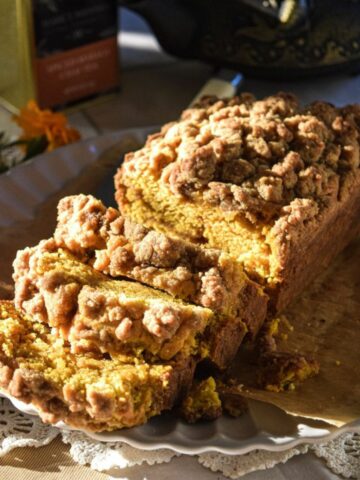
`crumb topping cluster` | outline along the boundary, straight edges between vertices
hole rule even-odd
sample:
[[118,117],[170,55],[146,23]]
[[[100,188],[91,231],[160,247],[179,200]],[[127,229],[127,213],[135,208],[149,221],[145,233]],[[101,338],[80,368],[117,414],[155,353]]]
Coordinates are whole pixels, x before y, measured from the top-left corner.
[[342,173],[359,168],[359,145],[360,105],[351,105],[340,109],[324,102],[315,102],[303,108],[292,94],[280,93],[258,101],[252,94],[243,94],[228,100],[219,100],[214,97],[206,97],[194,107],[184,111],[179,121],[165,125],[160,133],[150,136],[144,148],[128,155],[124,167],[127,171],[139,168],[144,161],[154,176],[160,177],[174,195],[190,199],[200,193],[209,204],[218,205],[223,209],[241,212],[250,222],[267,221],[282,214],[284,208],[303,205],[315,215],[320,204],[329,196],[336,195],[340,187]]
[[137,347],[140,353],[144,350],[162,358],[170,359],[189,343],[189,349],[196,334],[203,331],[212,317],[212,312],[204,308],[188,305],[165,294],[137,283],[110,279],[78,260],[67,252],[57,248],[55,241],[52,239],[41,242],[38,246],[18,252],[14,265],[15,295],[15,305],[37,321],[46,323],[62,331],[66,338],[70,339],[73,352],[122,352],[130,354]]
[[90,262],[95,269],[113,277],[124,275],[172,294],[216,311],[224,311],[230,303],[236,308],[235,303],[241,301],[241,291],[246,282],[246,278],[239,263],[235,268],[233,261],[221,252],[211,249],[204,249],[137,224],[121,216],[119,211],[104,206],[102,202],[90,195],[77,195],[62,199],[58,206],[58,222],[54,237],[58,246],[67,248],[80,259]]

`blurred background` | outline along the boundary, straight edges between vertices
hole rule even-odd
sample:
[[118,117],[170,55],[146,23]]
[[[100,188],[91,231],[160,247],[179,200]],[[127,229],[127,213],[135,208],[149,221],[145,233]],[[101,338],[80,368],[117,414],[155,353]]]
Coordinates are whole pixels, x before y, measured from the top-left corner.
[[229,0],[221,2],[213,0],[153,0],[91,1],[75,0],[70,3],[63,0],[0,0],[0,59],[2,67],[0,77],[0,130],[6,127],[13,133],[18,127],[9,124],[9,115],[34,97],[42,107],[67,109],[70,122],[80,130],[83,138],[118,129],[160,124],[177,117],[210,78],[217,74],[231,80],[231,75],[241,74],[240,90],[249,90],[260,96],[283,90],[293,91],[305,102],[320,98],[339,104],[360,101],[360,2],[356,0],[282,0]]

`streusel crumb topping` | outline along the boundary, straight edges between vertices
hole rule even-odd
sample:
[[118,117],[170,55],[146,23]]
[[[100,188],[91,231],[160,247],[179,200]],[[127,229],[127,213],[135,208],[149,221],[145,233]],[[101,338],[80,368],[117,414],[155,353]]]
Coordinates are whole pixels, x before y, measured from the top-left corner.
[[141,163],[145,161],[154,176],[161,179],[175,195],[189,199],[201,193],[209,204],[216,205],[227,211],[231,210],[242,213],[249,222],[268,221],[282,214],[285,206],[293,205],[296,210],[301,202],[316,215],[316,206],[340,190],[342,173],[359,168],[359,145],[360,105],[352,105],[339,109],[326,102],[315,102],[303,108],[292,94],[280,93],[258,101],[252,94],[245,94],[226,100],[220,100],[215,97],[205,97],[194,107],[184,111],[179,121],[165,125],[160,133],[150,136],[144,148],[127,156],[124,169],[141,168]]

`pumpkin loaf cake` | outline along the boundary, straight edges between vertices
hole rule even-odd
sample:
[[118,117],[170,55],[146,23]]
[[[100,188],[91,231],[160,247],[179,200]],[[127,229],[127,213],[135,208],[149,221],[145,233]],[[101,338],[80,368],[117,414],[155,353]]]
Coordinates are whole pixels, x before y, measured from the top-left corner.
[[338,108],[323,102],[315,102],[302,108],[295,97],[289,94],[281,93],[258,101],[249,93],[225,100],[209,97],[205,98],[194,107],[184,111],[179,121],[165,125],[160,132],[150,136],[142,149],[127,155],[115,178],[116,198],[122,213],[133,220],[161,232],[179,237],[206,247],[223,249],[240,260],[251,277],[265,286],[271,297],[274,310],[282,310],[360,231],[360,189],[359,144],[360,106],[354,105]]
[[115,208],[106,208],[101,201],[90,195],[77,195],[63,198],[58,204],[58,220],[54,238],[58,246],[67,249],[84,262],[91,264],[95,269],[113,277],[124,276],[164,291],[175,297],[210,309],[217,313],[242,321],[246,326],[253,339],[266,317],[267,297],[260,287],[247,277],[240,262],[226,254],[214,249],[203,249],[198,246],[149,229],[126,219]]
[[54,239],[43,241],[37,246],[19,251],[14,262],[15,304],[18,309],[24,311],[35,321],[45,323],[52,327],[64,338],[70,342],[72,353],[108,354],[127,361],[136,361],[140,357],[152,362],[156,359],[168,360],[180,353],[186,356],[194,356],[198,359],[207,358],[221,368],[229,364],[235,354],[247,330],[244,323],[213,312],[207,308],[188,304],[165,293],[136,282],[112,279],[97,271],[65,250],[57,247]]
[[0,389],[21,401],[33,404],[44,422],[51,423],[62,421],[71,426],[94,431],[110,430],[142,424],[151,417],[171,408],[187,389],[192,380],[193,370],[192,358],[179,357],[167,363],[150,364],[140,361],[135,364],[126,364],[119,359],[97,358],[83,354],[73,354],[67,342],[54,334],[49,326],[29,318],[16,310],[12,302],[0,301]]

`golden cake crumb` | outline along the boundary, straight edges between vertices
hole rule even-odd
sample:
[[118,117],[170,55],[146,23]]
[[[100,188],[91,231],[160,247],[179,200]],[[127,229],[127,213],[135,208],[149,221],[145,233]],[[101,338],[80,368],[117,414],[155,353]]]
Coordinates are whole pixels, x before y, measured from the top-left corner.
[[190,423],[194,423],[200,420],[212,420],[217,418],[222,414],[221,401],[219,395],[216,389],[216,383],[214,377],[208,377],[207,379],[195,382],[192,386],[188,394],[183,401],[180,408],[181,415]]

